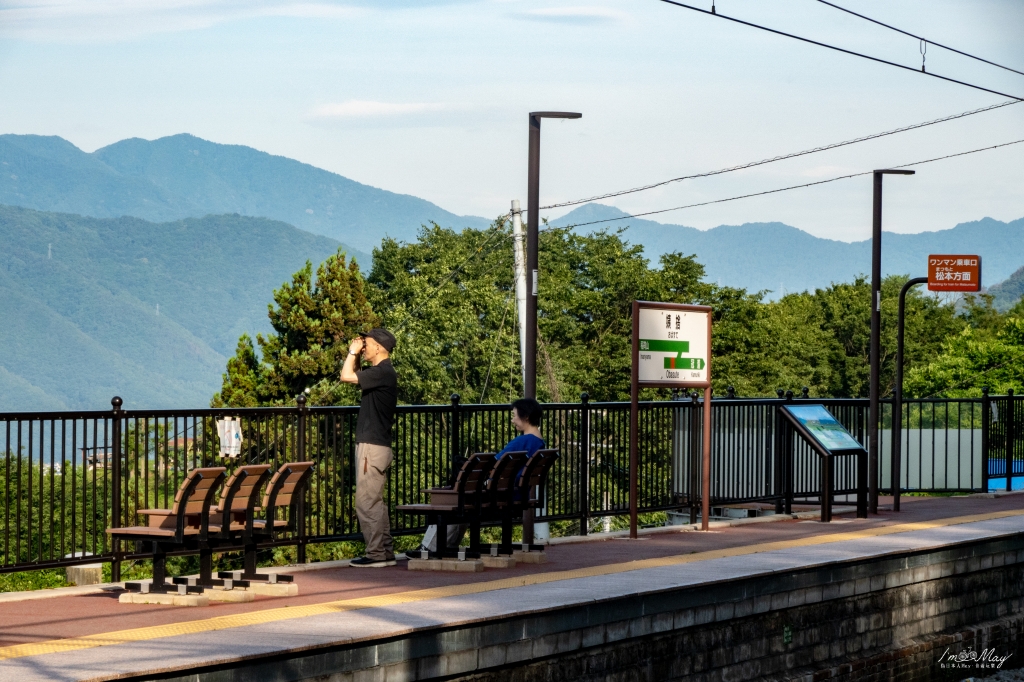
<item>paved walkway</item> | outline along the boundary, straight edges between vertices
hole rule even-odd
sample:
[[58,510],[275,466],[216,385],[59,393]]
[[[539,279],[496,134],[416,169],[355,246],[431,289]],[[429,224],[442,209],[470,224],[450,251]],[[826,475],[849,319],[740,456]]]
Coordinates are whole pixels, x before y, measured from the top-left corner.
[[0,679],[37,680],[110,679],[119,676],[234,661],[261,655],[398,636],[422,628],[459,624],[650,591],[715,581],[1008,534],[1024,532],[1024,496],[997,498],[907,498],[900,514],[886,512],[867,520],[843,518],[832,524],[797,521],[743,525],[705,533],[687,532],[650,535],[640,541],[606,540],[549,547],[550,563],[468,574],[409,572],[404,566],[360,571],[348,568],[296,573],[301,596],[287,599],[260,598],[250,604],[219,604],[200,609],[118,604],[115,593],[4,603],[0,625]]

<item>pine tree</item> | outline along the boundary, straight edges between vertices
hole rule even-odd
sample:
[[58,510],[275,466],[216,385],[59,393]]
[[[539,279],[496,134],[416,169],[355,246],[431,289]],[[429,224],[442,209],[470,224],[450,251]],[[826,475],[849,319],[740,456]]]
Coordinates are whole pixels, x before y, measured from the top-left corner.
[[[268,306],[268,315],[275,332],[268,335],[256,335],[261,358],[257,360],[255,349],[248,334],[241,337],[234,357],[229,359],[221,390],[210,403],[215,407],[225,406],[240,407],[287,404],[307,388],[325,389],[335,383],[347,350],[348,343],[357,333],[375,327],[379,322],[364,294],[364,282],[356,262],[340,251],[318,266],[314,282],[310,262],[292,276],[292,280],[274,291],[274,303]],[[314,393],[323,400],[317,402],[340,403],[352,402],[351,391],[318,390]]]

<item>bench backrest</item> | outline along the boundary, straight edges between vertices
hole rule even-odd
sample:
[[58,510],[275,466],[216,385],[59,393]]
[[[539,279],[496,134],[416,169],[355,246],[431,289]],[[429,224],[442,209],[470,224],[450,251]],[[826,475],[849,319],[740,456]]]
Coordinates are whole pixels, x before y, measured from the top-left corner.
[[529,507],[540,507],[543,503],[543,494],[547,479],[551,469],[555,462],[559,457],[557,449],[541,449],[534,453],[527,461],[517,482],[519,493],[516,500],[518,504]]
[[209,510],[210,505],[225,476],[226,468],[222,467],[195,468],[189,472],[176,493],[172,513],[176,515],[197,515]]
[[276,510],[281,507],[289,507],[289,516],[287,530],[296,531],[301,534],[304,530],[304,500],[306,486],[315,466],[315,461],[284,463],[268,482],[262,503],[263,511],[266,521],[263,531],[273,537],[275,529]]
[[215,511],[217,515],[216,521],[221,524],[221,534],[228,534],[230,530],[230,524],[234,517],[241,513],[245,513],[247,522],[251,521],[253,510],[257,504],[260,493],[270,476],[271,465],[262,464],[238,466],[225,483],[222,489],[220,499]]
[[491,453],[476,453],[467,459],[458,473],[453,488],[458,494],[458,505],[460,510],[467,507],[474,508],[479,507],[484,501],[487,482],[495,463],[495,455]]
[[492,470],[487,486],[488,495],[490,504],[499,507],[504,507],[512,503],[516,487],[516,482],[519,474],[527,462],[528,456],[527,451],[515,451],[506,453],[497,459]]

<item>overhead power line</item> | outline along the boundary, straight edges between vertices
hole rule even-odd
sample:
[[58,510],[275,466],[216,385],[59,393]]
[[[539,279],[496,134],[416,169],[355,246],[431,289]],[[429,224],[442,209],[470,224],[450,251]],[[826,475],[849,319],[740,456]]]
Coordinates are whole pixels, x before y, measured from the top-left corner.
[[928,76],[974,89],[1018,100],[1024,100],[1024,97],[1013,95],[927,71],[920,71],[916,68],[854,51],[768,27],[699,8],[674,0],[659,0],[664,3],[755,28],[810,44],[877,62],[912,72]]
[[[825,0],[817,0],[821,3],[841,11],[902,34],[919,40],[926,44],[935,46],[955,53],[996,67],[1022,75],[1024,75],[1024,72],[997,63],[937,42],[924,37],[898,28],[880,21]],[[922,64],[922,71],[924,67]]]
[[841,142],[829,144],[805,150],[707,172],[677,177],[630,189],[617,191],[582,199],[564,202],[540,207],[541,210],[573,206],[644,191],[681,181],[718,175],[812,154],[925,127],[1020,103],[1021,100],[1011,100],[921,123],[906,126]]
[[[715,200],[697,203],[600,220],[577,223],[567,226],[572,228],[617,221],[691,208],[723,203],[748,198],[777,193],[824,184],[860,176],[870,175],[875,171],[864,171],[813,182]],[[896,166],[888,166],[888,168],[904,168],[967,155],[1013,145],[1024,143],[1024,139],[943,156]]]

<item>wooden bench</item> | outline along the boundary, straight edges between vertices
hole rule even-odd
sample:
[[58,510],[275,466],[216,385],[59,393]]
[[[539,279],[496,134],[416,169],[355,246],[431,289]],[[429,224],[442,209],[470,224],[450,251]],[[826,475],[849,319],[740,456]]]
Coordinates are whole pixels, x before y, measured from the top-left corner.
[[172,509],[139,509],[137,513],[148,517],[148,525],[106,529],[106,533],[116,540],[151,543],[153,558],[153,583],[126,582],[125,587],[128,591],[147,593],[162,593],[175,592],[179,594],[202,593],[204,588],[200,585],[166,583],[166,556],[169,551],[196,550],[207,541],[210,507],[225,477],[226,468],[222,467],[194,468],[186,477],[176,494]]
[[[273,573],[263,574],[257,572],[257,555],[258,543],[274,541],[281,533],[294,533],[300,542],[305,534],[305,493],[315,462],[284,463],[274,474],[268,483],[260,507],[255,507],[255,500],[252,514],[247,513],[245,523],[233,526],[232,537],[240,539],[244,552],[243,571],[218,571],[218,578],[239,581],[292,582],[293,576]],[[277,519],[278,509],[287,507],[287,519]],[[264,518],[257,518],[257,512],[261,512]]]
[[[436,547],[435,551],[421,550],[421,558],[445,558],[460,557],[459,547],[447,548],[447,526],[451,524],[470,524],[471,544],[474,537],[478,546],[482,506],[489,503],[487,492],[487,483],[497,457],[492,453],[476,453],[466,460],[460,470],[452,487],[427,489],[420,491],[429,495],[429,503],[401,505],[396,508],[404,513],[426,516],[428,524],[436,525]],[[471,551],[461,556],[475,558],[480,555]]]
[[212,577],[213,554],[215,550],[225,551],[239,545],[247,532],[251,533],[255,514],[260,509],[257,505],[264,487],[270,477],[271,465],[239,465],[223,485],[218,504],[210,510],[208,531],[206,541],[200,541],[200,570],[198,578],[174,578],[173,583],[208,587],[243,588],[249,586],[249,582],[243,579]]
[[494,467],[492,478],[488,483],[489,503],[483,507],[483,521],[499,521],[501,525],[501,541],[497,544],[474,544],[471,536],[471,549],[479,554],[510,555],[516,550],[543,551],[545,545],[512,543],[514,523],[523,520],[524,512],[538,509],[544,506],[544,493],[548,476],[559,455],[557,449],[542,449],[529,456],[524,452],[509,452],[502,456]]

